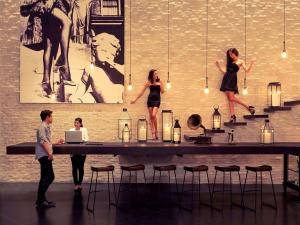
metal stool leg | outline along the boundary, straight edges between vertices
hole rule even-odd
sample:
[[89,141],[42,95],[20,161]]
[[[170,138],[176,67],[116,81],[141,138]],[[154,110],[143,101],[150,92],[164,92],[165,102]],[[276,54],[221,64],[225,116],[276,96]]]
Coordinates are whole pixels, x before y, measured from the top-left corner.
[[232,200],[232,173],[230,170],[230,194],[231,208],[232,208],[233,201]]
[[108,178],[107,183],[108,187],[108,191],[109,203],[109,208],[111,204],[110,191],[110,181],[109,170],[107,173]]
[[176,171],[174,170],[175,183],[176,187],[176,194],[177,202],[179,202],[179,193],[177,180]]
[[271,170],[270,172],[269,170],[271,181],[272,187],[274,200],[275,204],[275,209],[277,209],[277,204],[275,192],[274,187],[272,176]]
[[212,205],[212,193],[211,192],[209,178],[207,170],[206,173],[208,185],[209,194],[210,198],[210,202]]
[[217,172],[216,170],[215,174],[213,186],[211,199],[212,199],[213,202],[214,193],[216,180],[218,170]]
[[94,196],[93,207],[92,211],[94,212],[95,203],[97,190],[98,178],[98,172],[96,172],[96,181],[94,191]]
[[257,172],[255,172],[256,176],[255,190],[255,211],[256,213],[257,203],[257,187],[258,189],[257,185],[258,187],[257,182]]
[[122,185],[123,175],[123,169],[121,172],[120,184],[119,185],[117,197],[117,202],[116,204],[118,207],[120,195],[120,190]]
[[112,174],[113,185],[114,193],[115,203],[117,206],[117,202],[116,204],[117,200],[116,191],[115,185],[114,172],[112,171],[111,170]]
[[243,208],[245,206],[244,201],[245,192],[247,180],[248,174],[248,170],[247,170],[244,184],[242,192],[242,203],[241,201]]
[[198,182],[199,182],[198,186],[199,192],[199,207],[201,203],[201,173],[199,170],[198,177]]
[[242,185],[241,180],[240,172],[238,170],[239,184],[240,188],[241,200],[241,207],[243,207],[244,206],[243,193]]
[[260,191],[261,205],[261,209],[263,206],[263,192],[262,177],[262,172],[260,172],[260,183],[261,183],[260,187]]
[[182,188],[180,202],[184,201],[183,200],[184,189],[185,183],[186,174],[186,170],[185,169],[184,174],[183,183]]
[[93,176],[94,172],[92,170],[92,176],[91,177],[89,190],[87,204],[87,208],[86,206],[87,210],[89,210],[90,211],[89,207],[89,203],[91,192],[93,181]]
[[223,172],[223,178],[222,193],[222,210],[224,207],[224,201],[225,187],[225,172]]

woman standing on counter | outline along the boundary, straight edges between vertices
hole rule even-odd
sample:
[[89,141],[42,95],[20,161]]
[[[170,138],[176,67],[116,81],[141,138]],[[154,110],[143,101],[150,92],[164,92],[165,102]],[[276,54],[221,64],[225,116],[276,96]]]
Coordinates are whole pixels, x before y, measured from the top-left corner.
[[158,108],[160,107],[161,99],[161,93],[164,93],[164,88],[163,83],[158,76],[158,74],[157,70],[153,69],[149,71],[148,80],[139,94],[135,99],[131,101],[131,104],[134,104],[144,93],[147,88],[149,88],[150,92],[148,96],[147,105],[149,113],[150,122],[150,126],[152,134],[152,138],[155,140],[159,139],[158,138],[157,123],[157,116]]
[[[84,172],[84,165],[86,157],[86,155],[78,154],[73,154],[75,155],[71,155],[72,167],[72,172],[74,184],[75,185],[74,190],[76,192],[80,192],[82,189],[81,185],[83,180]],[[86,142],[89,138],[87,129],[83,127],[82,119],[80,118],[75,118],[74,124],[74,128],[71,128],[70,131],[81,131],[82,133],[82,140]]]

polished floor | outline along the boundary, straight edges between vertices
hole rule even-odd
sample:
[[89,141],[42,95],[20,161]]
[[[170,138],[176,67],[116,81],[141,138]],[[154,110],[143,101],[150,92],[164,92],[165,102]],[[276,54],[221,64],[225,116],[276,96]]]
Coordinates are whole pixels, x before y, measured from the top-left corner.
[[[36,195],[37,184],[27,183],[0,183],[0,225],[167,225],[171,224],[178,225],[191,225],[195,224],[214,225],[300,225],[300,203],[295,192],[290,192],[285,199],[280,186],[276,186],[278,207],[277,211],[268,207],[259,208],[256,213],[249,210],[244,210],[239,207],[231,207],[228,203],[230,199],[225,199],[226,203],[223,211],[216,210],[205,206],[198,207],[197,201],[198,197],[195,194],[193,210],[186,210],[191,208],[191,197],[190,193],[184,194],[184,208],[180,208],[175,204],[171,204],[168,193],[162,190],[162,195],[153,194],[150,201],[148,196],[140,195],[150,189],[139,190],[139,196],[134,192],[129,193],[125,190],[121,193],[120,206],[118,209],[114,206],[108,207],[106,191],[99,192],[97,198],[95,212],[91,213],[86,210],[87,194],[88,186],[85,184],[82,195],[73,193],[71,184],[54,184],[49,188],[48,199],[55,201],[57,205],[56,208],[41,210],[36,209],[34,203]],[[222,199],[221,195],[215,195],[215,206],[219,207]],[[272,196],[270,192],[264,194],[265,201],[272,203]],[[250,204],[254,203],[254,194],[247,197],[246,202]],[[204,202],[208,202],[207,193],[204,192],[201,197]],[[238,192],[235,192],[233,201],[239,202],[239,197]]]

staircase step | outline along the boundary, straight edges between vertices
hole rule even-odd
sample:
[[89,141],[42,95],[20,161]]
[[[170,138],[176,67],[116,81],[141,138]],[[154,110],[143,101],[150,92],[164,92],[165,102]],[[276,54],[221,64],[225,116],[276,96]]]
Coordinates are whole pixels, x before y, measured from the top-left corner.
[[206,129],[206,132],[209,133],[225,133],[225,130],[223,129]]
[[244,115],[243,118],[246,119],[253,120],[251,119],[262,118],[269,118],[269,115],[267,114],[257,114],[253,115]]
[[273,107],[269,107],[264,109],[264,112],[269,112],[284,111],[290,111],[291,109],[291,107],[289,106],[277,106]]
[[236,123],[230,122],[224,122],[224,126],[232,127],[235,126],[247,126],[247,122],[234,122]]
[[293,100],[291,101],[286,101],[284,102],[284,106],[291,106],[300,105],[300,100]]

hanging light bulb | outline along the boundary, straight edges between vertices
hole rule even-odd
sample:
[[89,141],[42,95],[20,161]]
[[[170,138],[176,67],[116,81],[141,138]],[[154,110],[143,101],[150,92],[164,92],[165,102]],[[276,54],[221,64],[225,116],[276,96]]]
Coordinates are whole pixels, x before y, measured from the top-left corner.
[[93,61],[92,63],[91,61],[90,68],[92,70],[96,69],[95,68]]
[[169,89],[171,88],[171,83],[169,79],[167,81],[166,88]]
[[248,93],[247,83],[246,76],[246,72],[245,74],[244,83],[243,92],[242,90],[243,95],[247,95]]
[[129,80],[127,88],[128,91],[132,91],[133,87],[131,79],[131,74],[129,74]]
[[281,58],[283,59],[287,58],[286,43],[286,9],[285,11],[286,7],[286,1],[284,0],[283,5],[284,3],[283,8],[283,14],[284,12],[283,19],[283,29],[284,27],[283,32],[283,49],[281,53]]
[[209,94],[208,80],[208,78],[206,75],[206,82],[205,86],[204,91],[205,94]]
[[287,53],[285,47],[281,53],[281,57],[284,59],[287,58]]

